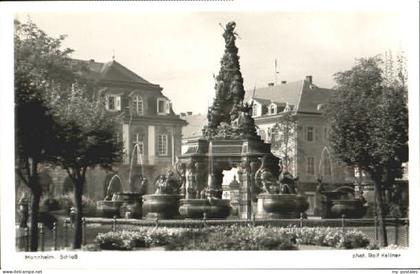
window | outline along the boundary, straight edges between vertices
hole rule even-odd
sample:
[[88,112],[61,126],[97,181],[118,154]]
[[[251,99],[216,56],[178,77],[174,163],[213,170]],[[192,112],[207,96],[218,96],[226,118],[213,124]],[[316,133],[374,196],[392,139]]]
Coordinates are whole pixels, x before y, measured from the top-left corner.
[[267,130],[267,141],[271,141],[272,133],[272,131],[270,127],[268,127]]
[[305,196],[307,197],[307,200],[309,204],[309,207],[307,211],[305,212],[309,215],[313,215],[314,213],[314,208],[316,207],[316,203],[315,192],[305,192]]
[[306,128],[306,141],[311,142],[315,141],[314,140],[314,127],[310,126]]
[[252,109],[253,113],[252,111],[252,116],[257,116],[258,112],[257,105],[254,104],[253,107],[253,111]]
[[121,97],[117,95],[106,95],[105,99],[106,103],[105,105],[107,110],[112,111],[120,111],[121,109]]
[[328,127],[324,127],[324,141],[327,142],[329,141],[329,131]]
[[307,175],[315,175],[315,161],[314,157],[307,157]]
[[135,111],[137,115],[143,115],[143,101],[141,96],[135,96],[133,101],[134,103]]
[[323,158],[323,163],[324,171],[323,169],[324,176],[330,176],[331,174],[331,162],[329,156],[325,155],[324,160]]
[[157,113],[160,114],[169,114],[169,103],[166,99],[158,98],[157,101]]
[[319,127],[315,127],[315,134],[314,138],[315,136],[315,141],[318,142],[320,141],[320,128]]
[[168,139],[167,135],[158,135],[158,154],[162,156],[167,156],[168,152]]
[[266,138],[266,134],[264,130],[263,129],[259,129],[259,134],[263,140],[266,140],[267,136]]
[[275,105],[271,105],[270,108],[270,114],[275,114],[276,112],[276,106]]

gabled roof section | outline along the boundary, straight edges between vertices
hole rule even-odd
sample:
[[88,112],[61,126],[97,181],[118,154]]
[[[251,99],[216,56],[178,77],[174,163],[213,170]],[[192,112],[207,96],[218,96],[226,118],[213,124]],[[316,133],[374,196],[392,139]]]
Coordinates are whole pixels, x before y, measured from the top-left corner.
[[[290,82],[290,83],[267,87],[255,89],[255,96],[253,97],[269,101],[265,105],[272,103],[270,102],[283,103],[288,103],[294,105],[298,105],[299,100],[302,90],[304,83],[303,79],[302,81]],[[250,100],[253,96],[254,90],[247,90],[245,96],[246,101]]]
[[145,84],[152,84],[143,78],[139,76],[116,61],[114,60],[112,61],[105,64],[104,65],[102,72],[102,76],[103,78],[108,80],[134,82]]
[[86,60],[72,59],[72,64],[79,73],[83,76],[89,79],[94,80],[104,80],[124,82],[138,83],[143,84],[150,85],[154,85],[119,63],[115,60],[105,63],[97,62],[93,60]]
[[316,87],[317,86],[313,86],[305,81],[305,85],[302,91],[301,99],[299,105],[298,111],[303,112],[318,112],[322,114],[323,110],[318,108],[318,105],[323,104],[327,104],[329,100],[334,93],[334,90]]
[[253,101],[263,105],[267,105],[270,104],[271,101],[268,99],[259,98],[253,97],[255,98],[250,98],[250,100],[254,100]]
[[182,128],[182,134],[183,138],[188,138],[197,137],[202,135],[202,129],[205,124],[206,126],[207,120],[207,116],[202,114],[191,114],[193,115],[181,116],[181,119],[184,119],[188,124]]
[[292,82],[284,84],[255,89],[246,91],[245,97],[245,101],[250,101],[254,95],[254,101],[257,101],[266,106],[268,106],[272,103],[274,103],[278,106],[283,106],[286,104],[293,106],[293,111],[304,112],[317,112],[321,113],[323,111],[318,109],[318,104],[327,104],[329,99],[334,92],[334,90],[322,88],[316,86],[306,80],[302,80],[300,81]]

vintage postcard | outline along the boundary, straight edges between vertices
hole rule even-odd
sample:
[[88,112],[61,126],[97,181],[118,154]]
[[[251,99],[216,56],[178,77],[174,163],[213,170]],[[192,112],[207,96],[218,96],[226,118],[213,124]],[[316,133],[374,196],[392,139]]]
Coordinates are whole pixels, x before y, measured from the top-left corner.
[[386,273],[419,273],[419,187],[418,2],[376,1],[236,1],[40,2],[1,3],[1,173],[1,268],[4,273],[124,272],[189,270],[212,271],[248,270],[303,271],[347,271],[374,270]]

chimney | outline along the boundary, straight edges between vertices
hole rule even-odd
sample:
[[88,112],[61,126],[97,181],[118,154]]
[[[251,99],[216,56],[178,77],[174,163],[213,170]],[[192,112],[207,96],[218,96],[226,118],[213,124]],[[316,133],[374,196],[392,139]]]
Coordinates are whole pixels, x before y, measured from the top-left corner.
[[188,113],[187,111],[187,116],[191,116],[192,114],[192,112],[190,110]]
[[89,61],[90,63],[94,63],[96,61],[94,59],[90,59]]
[[286,81],[281,81],[281,84],[286,84],[288,82]]
[[181,117],[185,117],[187,115],[183,112],[181,112],[180,115]]
[[270,87],[274,86],[274,82],[269,82],[268,85]]
[[308,83],[309,81],[309,84],[312,84],[312,76],[306,76],[305,79]]

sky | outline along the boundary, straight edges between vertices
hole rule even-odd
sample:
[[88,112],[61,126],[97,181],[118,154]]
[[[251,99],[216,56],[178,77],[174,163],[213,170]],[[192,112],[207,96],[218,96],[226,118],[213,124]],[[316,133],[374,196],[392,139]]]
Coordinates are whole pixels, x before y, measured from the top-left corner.
[[321,87],[330,88],[334,86],[333,74],[339,71],[350,69],[356,58],[373,56],[389,50],[397,52],[405,49],[404,28],[400,14],[391,12],[344,11],[332,12],[286,11],[270,12],[183,12],[179,11],[167,12],[142,12],[136,13],[108,12],[84,12],[72,13],[42,12],[20,13],[16,18],[25,22],[29,16],[34,23],[53,37],[63,34],[67,35],[63,45],[75,50],[71,57],[88,60],[93,59],[99,62],[110,62],[114,54],[117,61],[150,82],[162,86],[164,94],[170,98],[175,112],[205,113],[214,96],[214,83],[213,74],[217,75],[224,50],[223,28],[218,23],[225,24],[231,20],[237,23],[236,31],[240,38],[237,43],[245,89],[264,87],[270,82],[275,82],[275,59],[278,60],[277,84],[284,80],[290,82],[304,79],[305,75],[312,75],[314,83]]

